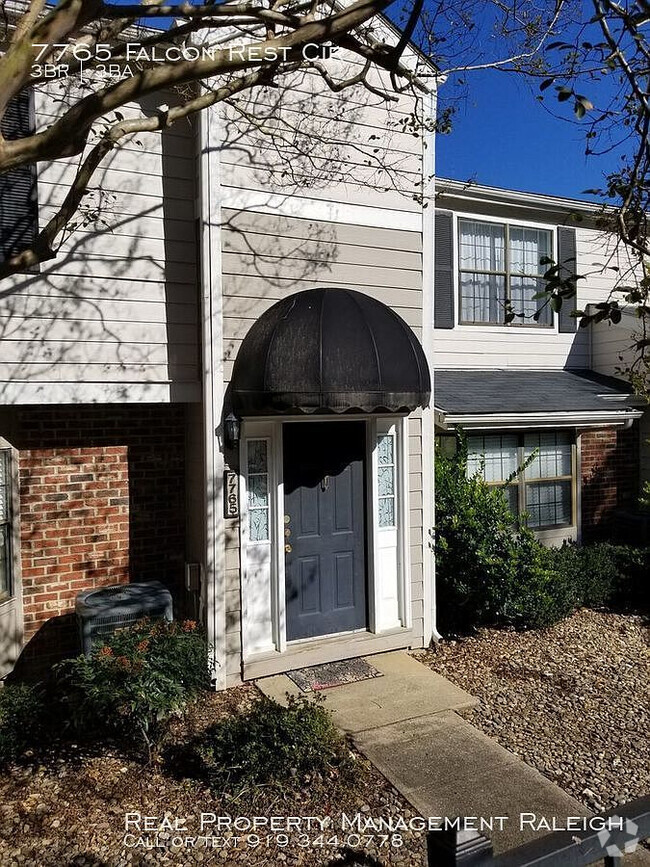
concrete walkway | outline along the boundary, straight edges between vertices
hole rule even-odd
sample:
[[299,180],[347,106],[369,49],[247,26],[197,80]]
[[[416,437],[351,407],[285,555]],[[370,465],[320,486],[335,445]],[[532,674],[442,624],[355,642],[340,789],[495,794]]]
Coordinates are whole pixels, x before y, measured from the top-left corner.
[[[568,816],[580,817],[592,815],[583,805],[460,717],[455,711],[476,706],[477,700],[402,651],[366,657],[384,676],[324,690],[326,704],[339,728],[352,736],[355,744],[422,816],[453,817],[508,817],[500,831],[496,821],[492,832],[486,832],[498,853],[548,833],[548,829],[536,830],[522,822],[521,814],[531,814],[561,826]],[[287,693],[306,695],[285,674],[259,680],[256,685],[268,696],[285,703]],[[625,859],[625,865],[650,864],[648,853],[639,852]]]

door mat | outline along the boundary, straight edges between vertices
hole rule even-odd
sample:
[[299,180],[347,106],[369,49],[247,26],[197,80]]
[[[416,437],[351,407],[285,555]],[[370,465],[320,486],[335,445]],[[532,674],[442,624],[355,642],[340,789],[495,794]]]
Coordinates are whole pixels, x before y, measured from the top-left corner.
[[335,662],[287,672],[287,676],[304,692],[318,691],[350,683],[383,676],[381,672],[362,658],[353,659]]

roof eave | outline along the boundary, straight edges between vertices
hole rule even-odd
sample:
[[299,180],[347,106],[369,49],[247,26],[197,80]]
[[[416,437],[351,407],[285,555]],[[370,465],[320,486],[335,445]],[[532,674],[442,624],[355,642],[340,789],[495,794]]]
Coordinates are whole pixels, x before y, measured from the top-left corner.
[[594,217],[603,211],[603,203],[593,202],[545,194],[512,190],[480,184],[472,181],[461,181],[436,177],[436,193],[438,206],[444,208],[445,196],[456,199],[495,205],[504,205],[551,212],[568,210],[581,215]]

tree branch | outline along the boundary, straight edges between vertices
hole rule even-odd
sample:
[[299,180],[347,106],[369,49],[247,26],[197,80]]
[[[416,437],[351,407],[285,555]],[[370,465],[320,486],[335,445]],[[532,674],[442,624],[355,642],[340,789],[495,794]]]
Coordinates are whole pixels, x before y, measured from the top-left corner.
[[273,77],[273,69],[264,68],[239,78],[216,90],[207,92],[183,105],[160,111],[151,117],[123,121],[112,127],[90,151],[81,164],[61,206],[40,233],[31,247],[0,263],[0,279],[22,271],[56,256],[55,243],[57,238],[77,212],[82,200],[95,173],[104,159],[124,137],[142,132],[155,132],[171,126],[178,121],[203,110],[240,92],[265,83]]

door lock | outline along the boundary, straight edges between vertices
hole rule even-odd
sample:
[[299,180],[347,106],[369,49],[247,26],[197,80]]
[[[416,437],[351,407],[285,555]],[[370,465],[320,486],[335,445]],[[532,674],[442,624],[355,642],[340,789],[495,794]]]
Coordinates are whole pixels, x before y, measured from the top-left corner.
[[285,547],[285,553],[289,554],[290,553],[292,552],[292,547],[290,544],[286,544]]
[[325,475],[322,480],[321,483],[321,491],[326,492],[329,488],[330,479],[329,475]]

